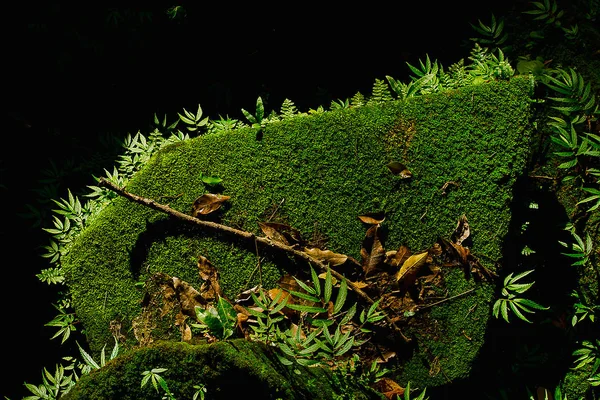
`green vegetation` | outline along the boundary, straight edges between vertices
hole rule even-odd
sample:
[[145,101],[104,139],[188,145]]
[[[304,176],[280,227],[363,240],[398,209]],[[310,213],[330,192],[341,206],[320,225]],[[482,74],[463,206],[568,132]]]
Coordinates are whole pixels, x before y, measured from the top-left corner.
[[[53,227],[43,229],[52,236],[45,255],[53,266],[37,275],[40,280],[69,289],[55,306],[60,314],[46,325],[59,328],[53,338],[68,340],[78,321],[84,327],[91,353],[101,355],[100,365],[80,346],[82,378],[61,365],[53,375],[44,369],[42,386],[26,385],[36,398],[96,398],[148,396],[147,382],[166,398],[227,396],[227,370],[242,370],[249,393],[295,398],[342,398],[412,397],[410,384],[435,389],[474,375],[473,366],[484,343],[491,315],[509,322],[509,311],[529,325],[543,324],[544,315],[560,305],[520,280],[534,271],[539,278],[549,274],[539,248],[527,242],[513,255],[504,246],[522,238],[531,225],[529,219],[514,231],[517,183],[526,180],[531,191],[551,192],[566,212],[568,237],[547,238],[567,250],[561,266],[577,275],[577,284],[561,288],[570,296],[568,323],[551,322],[566,332],[563,340],[575,346],[572,369],[553,381],[555,398],[595,399],[600,359],[596,312],[598,303],[600,137],[597,133],[599,75],[563,63],[551,68],[540,42],[559,33],[566,44],[558,58],[566,61],[584,32],[597,33],[586,24],[578,25],[554,1],[534,2],[526,13],[542,24],[520,42],[505,34],[506,20],[492,16],[489,26],[479,20],[468,64],[463,59],[446,69],[428,56],[410,67],[411,79],[406,84],[389,76],[375,80],[370,97],[360,94],[302,114],[288,98],[277,112],[266,114],[262,98],[258,97],[254,114],[241,110],[249,124],[228,117],[213,121],[198,112],[178,114],[188,133],[155,118],[155,130],[147,137],[140,133],[126,139],[125,153],[105,179],[113,185],[187,215],[248,233],[253,241],[201,229],[120,197],[97,178],[85,204],[69,190],[67,199],[57,199]],[[105,363],[104,345],[112,339],[125,353]],[[583,18],[593,22],[599,6],[592,0]],[[259,246],[257,236],[279,244],[271,247]],[[528,50],[514,65],[509,55]],[[226,366],[208,366],[215,355]],[[529,179],[551,180],[551,188]],[[184,11],[173,8],[169,12],[174,19]],[[504,276],[503,287],[496,287],[498,275]],[[244,294],[253,304],[239,305]],[[309,256],[300,261],[292,250]],[[321,275],[312,266],[325,266]],[[501,395],[515,395],[512,387]],[[425,388],[417,398],[425,400]],[[512,266],[505,259],[519,260]]]

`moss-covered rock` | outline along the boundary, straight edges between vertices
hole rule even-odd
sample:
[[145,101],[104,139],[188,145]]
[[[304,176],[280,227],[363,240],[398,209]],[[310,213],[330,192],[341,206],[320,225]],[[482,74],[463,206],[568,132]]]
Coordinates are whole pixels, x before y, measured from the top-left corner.
[[[332,251],[360,259],[360,248],[366,229],[357,216],[368,212],[385,211],[385,248],[394,250],[403,244],[414,251],[426,250],[440,237],[447,237],[454,231],[459,216],[466,215],[471,227],[470,250],[489,270],[502,260],[502,243],[508,231],[513,184],[524,171],[529,149],[532,79],[518,76],[508,81],[498,81],[422,97],[287,119],[266,125],[260,141],[249,127],[229,133],[212,134],[169,146],[160,152],[128,182],[127,191],[164,203],[181,212],[190,213],[195,198],[214,189],[203,184],[201,174],[223,178],[219,193],[232,196],[214,217],[226,225],[260,234],[258,222],[272,218],[298,229],[306,239],[318,237]],[[74,243],[62,261],[73,303],[94,354],[112,340],[110,327],[119,326],[127,348],[137,344],[131,323],[141,312],[142,292],[134,285],[158,271],[178,277],[198,288],[202,283],[197,270],[198,256],[205,256],[219,269],[221,286],[229,299],[259,282],[257,274],[250,279],[257,263],[254,244],[189,226],[120,197],[99,214]],[[495,286],[465,278],[461,270],[445,269],[445,297],[469,293],[431,308],[421,315],[398,322],[415,341],[409,350],[400,342],[396,361],[398,381],[423,386],[439,385],[468,376],[472,362],[482,344]],[[283,274],[307,265],[264,252],[262,264],[262,285],[272,288]],[[413,175],[408,180],[389,172],[388,162],[401,161]],[[161,332],[159,339],[181,340],[176,329]]]
[[[63,400],[115,400],[162,399],[165,392],[159,385],[159,391],[155,390],[151,382],[141,386],[144,371],[162,368],[167,370],[158,374],[166,381],[169,391],[177,398],[191,399],[198,389],[193,387],[204,385],[207,399],[229,399],[243,397],[262,399],[283,399],[287,400],[302,399],[335,399],[338,394],[331,378],[331,372],[325,368],[285,367],[262,345],[241,339],[219,342],[209,345],[190,345],[186,343],[166,342],[156,343],[110,361],[102,368],[82,377],[71,391],[62,397]],[[382,399],[375,391],[359,390],[351,385],[349,394],[354,399]]]

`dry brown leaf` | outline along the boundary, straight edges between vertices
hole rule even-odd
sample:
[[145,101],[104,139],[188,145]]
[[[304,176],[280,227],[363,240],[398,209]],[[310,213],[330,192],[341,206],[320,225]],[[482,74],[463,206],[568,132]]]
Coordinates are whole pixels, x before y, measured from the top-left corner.
[[199,275],[204,282],[201,286],[200,289],[201,296],[208,302],[217,300],[217,296],[223,296],[219,283],[219,276],[218,271],[205,256],[199,255],[198,265]]
[[304,252],[313,258],[318,260],[331,266],[337,266],[343,264],[347,261],[348,257],[347,255],[335,253],[330,250],[322,250],[318,248],[304,248]]
[[396,281],[410,281],[414,279],[418,271],[426,262],[428,256],[428,252],[423,252],[412,255],[406,259],[402,265],[396,276]]
[[368,286],[370,286],[366,283],[361,281],[357,281],[352,283],[353,286],[359,289],[362,289]]
[[258,222],[259,226],[265,235],[270,239],[277,242],[290,246],[296,244],[300,244],[304,243],[304,242],[299,231],[285,224],[268,222]]
[[465,215],[463,214],[459,219],[455,230],[451,236],[451,241],[457,245],[461,245],[463,241],[469,237],[470,233],[470,227]]
[[181,334],[182,335],[181,340],[185,342],[190,342],[192,338],[192,334],[191,329],[187,324],[186,321],[188,317],[183,314],[183,313],[180,312],[176,315],[175,320],[175,326],[179,326]]
[[365,277],[372,273],[383,262],[385,255],[385,251],[379,237],[378,233],[379,225],[372,225],[367,231],[361,247],[361,254],[362,260],[361,264]]
[[385,213],[383,212],[376,212],[372,213],[368,213],[361,215],[357,217],[363,222],[367,224],[373,225],[380,224],[385,220]]
[[209,214],[219,209],[224,202],[230,199],[230,196],[221,195],[217,194],[207,193],[196,199],[193,205],[192,210],[192,216],[197,218],[201,215]]
[[280,278],[278,282],[278,286],[287,291],[300,291],[302,290],[300,286],[291,274],[285,274]]
[[290,293],[284,290],[277,288],[273,288],[268,291],[269,298],[274,301],[279,295],[279,298],[277,302],[277,304],[279,304],[286,299],[287,299],[288,303],[290,302]]
[[442,253],[442,249],[441,245],[437,242],[435,242],[429,250],[428,250],[430,255],[435,256],[440,256]]
[[396,353],[393,351],[389,351],[382,354],[381,357],[376,360],[377,363],[386,363],[392,358],[396,356]]
[[411,256],[411,252],[409,248],[405,245],[401,245],[398,250],[394,251],[390,251],[386,253],[385,263],[393,267],[399,267]]
[[383,394],[387,399],[391,400],[396,399],[396,396],[403,396],[406,389],[402,387],[392,379],[385,377],[383,377],[376,383],[374,388]]
[[195,306],[204,306],[207,302],[203,295],[195,289],[188,283],[176,277],[172,277],[172,286],[177,299],[181,307],[181,311],[186,315],[194,318],[196,317]]
[[412,172],[403,164],[399,162],[395,161],[391,161],[386,165],[388,168],[394,175],[399,176],[404,179],[411,178],[412,176]]

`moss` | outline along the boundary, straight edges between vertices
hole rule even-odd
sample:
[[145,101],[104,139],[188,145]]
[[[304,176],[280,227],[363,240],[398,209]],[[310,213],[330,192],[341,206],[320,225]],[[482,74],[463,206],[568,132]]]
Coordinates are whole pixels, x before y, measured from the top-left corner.
[[[284,220],[309,239],[317,233],[327,239],[327,248],[360,259],[360,245],[366,230],[356,216],[371,211],[386,211],[384,247],[393,250],[404,244],[415,252],[430,247],[440,235],[448,238],[461,214],[467,215],[471,228],[472,252],[490,269],[500,260],[502,243],[508,231],[513,184],[524,169],[528,154],[531,83],[528,78],[517,78],[419,98],[298,117],[267,125],[259,142],[251,128],[200,137],[165,148],[131,179],[126,189],[138,195],[158,200],[188,214],[195,199],[211,189],[202,184],[201,173],[223,178],[221,193],[232,197],[213,218],[226,225],[261,234],[257,223],[277,208],[275,218]],[[140,310],[141,293],[133,284],[150,273],[159,271],[180,277],[197,288],[202,283],[197,273],[197,257],[203,254],[219,269],[221,284],[229,298],[258,283],[258,276],[249,279],[257,263],[254,243],[243,243],[225,235],[217,235],[171,220],[166,216],[120,198],[104,210],[74,243],[63,263],[76,312],[84,325],[91,348],[97,354],[105,343],[111,342],[109,322],[118,318],[131,345],[136,342],[128,328]],[[439,337],[425,337],[404,369],[406,378],[427,386],[465,376],[480,345],[490,311],[492,290],[481,284],[472,295],[439,305],[430,312],[443,328]],[[261,252],[264,285],[271,288],[283,273],[307,267],[288,258]],[[449,296],[476,285],[459,274],[448,275]],[[414,176],[406,180],[391,173],[386,164],[393,160],[403,162]],[[432,355],[439,360],[441,373],[433,374],[421,360]]]
[[[164,378],[175,397],[191,399],[195,391],[193,386],[203,384],[207,390],[206,397],[212,399],[227,399],[236,398],[242,395],[262,399],[334,399],[336,394],[328,370],[321,368],[285,367],[269,355],[270,353],[261,345],[240,339],[205,345],[190,345],[185,343],[161,342],[132,351],[109,362],[102,368],[82,377],[71,391],[61,398],[65,400],[150,399],[162,399],[162,389],[159,395],[149,381],[146,386],[141,387],[142,372],[157,368],[167,368],[160,376]],[[361,392],[354,387],[353,399],[379,399],[375,395]]]

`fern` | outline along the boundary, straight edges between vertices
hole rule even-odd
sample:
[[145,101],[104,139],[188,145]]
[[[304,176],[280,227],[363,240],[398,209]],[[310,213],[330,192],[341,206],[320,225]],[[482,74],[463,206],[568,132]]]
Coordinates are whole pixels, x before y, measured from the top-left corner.
[[366,100],[364,95],[362,93],[358,92],[353,95],[353,96],[350,100],[350,105],[353,107],[360,107],[366,104]]
[[560,19],[564,14],[564,10],[559,10],[557,4],[555,0],[543,0],[543,2],[530,2],[535,8],[522,12],[525,14],[535,15],[534,20],[539,20],[543,21],[547,24],[553,24],[559,28],[561,24]]
[[290,100],[286,98],[283,103],[280,110],[281,119],[286,120],[284,119],[290,118],[298,114],[298,111],[294,103]]
[[[550,97],[548,98],[559,104],[551,107],[566,115],[580,113],[589,116],[599,113],[595,97],[591,89],[591,83],[585,83],[582,75],[577,72],[571,67],[568,71],[563,69],[553,70],[558,75],[554,77],[550,71],[545,75],[547,79],[546,86],[556,92],[560,96]],[[584,121],[580,118],[579,121]]]
[[442,88],[438,78],[438,74],[440,67],[436,59],[432,62],[427,54],[425,62],[419,59],[419,67],[416,67],[407,62],[406,64],[413,73],[411,79],[419,88],[418,93],[423,94],[434,93],[439,92]]
[[44,269],[38,274],[35,276],[41,281],[50,284],[60,284],[64,283],[65,279],[64,274],[61,267],[57,268],[50,268]]
[[338,99],[337,101],[335,100],[332,101],[330,108],[331,110],[335,110],[346,109],[350,108],[350,103],[348,99],[344,100]]
[[508,38],[508,34],[504,32],[504,18],[499,18],[497,22],[493,13],[491,16],[491,21],[490,25],[486,25],[480,20],[478,20],[479,25],[470,24],[475,31],[481,35],[481,37],[470,38],[470,40],[490,49],[494,51],[498,49],[505,51],[509,50],[509,46],[501,47],[501,45],[505,43]]
[[367,104],[380,104],[389,101],[393,100],[390,91],[389,93],[388,85],[382,80],[376,78],[373,87],[371,96],[367,102]]

